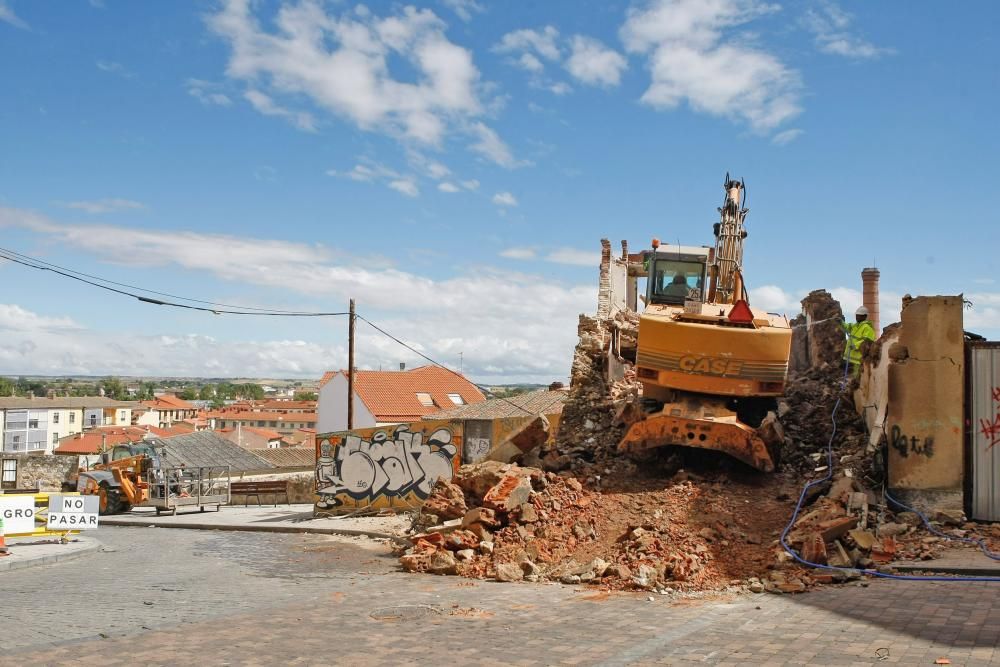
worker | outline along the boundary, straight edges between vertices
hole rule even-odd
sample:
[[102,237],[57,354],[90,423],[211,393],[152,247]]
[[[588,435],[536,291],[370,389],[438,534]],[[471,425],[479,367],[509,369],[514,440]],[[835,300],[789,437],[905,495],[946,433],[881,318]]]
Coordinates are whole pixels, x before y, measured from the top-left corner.
[[864,341],[874,341],[876,337],[874,329],[868,318],[868,311],[866,307],[862,306],[855,311],[856,323],[841,322],[841,325],[847,335],[845,343],[844,358],[845,362],[849,362],[856,376],[860,371],[862,351],[861,346]]
[[673,278],[671,283],[664,288],[664,294],[668,296],[678,296],[687,297],[689,289],[683,272],[679,271]]

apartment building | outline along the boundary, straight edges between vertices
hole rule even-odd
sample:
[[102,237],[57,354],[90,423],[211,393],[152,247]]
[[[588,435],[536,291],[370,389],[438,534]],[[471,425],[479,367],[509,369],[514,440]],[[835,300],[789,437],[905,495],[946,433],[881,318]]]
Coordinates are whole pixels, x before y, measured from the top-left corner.
[[131,424],[134,402],[118,401],[103,397],[36,397],[0,397],[0,440],[3,452],[50,454],[58,444],[60,438],[79,433],[87,429],[104,426],[125,426]]

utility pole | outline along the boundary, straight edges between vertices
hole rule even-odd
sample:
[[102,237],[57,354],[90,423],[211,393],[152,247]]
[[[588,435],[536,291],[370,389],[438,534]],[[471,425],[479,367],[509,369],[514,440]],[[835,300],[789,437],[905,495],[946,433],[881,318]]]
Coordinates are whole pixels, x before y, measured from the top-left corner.
[[355,366],[354,354],[355,346],[355,300],[351,297],[349,308],[349,334],[348,367],[348,385],[347,408],[347,429],[352,431],[354,423],[353,417]]

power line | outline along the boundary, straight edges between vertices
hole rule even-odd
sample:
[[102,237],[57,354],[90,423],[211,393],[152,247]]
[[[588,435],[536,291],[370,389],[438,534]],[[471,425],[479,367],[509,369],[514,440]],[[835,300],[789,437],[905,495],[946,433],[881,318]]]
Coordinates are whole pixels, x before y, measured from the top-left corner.
[[[166,306],[217,314],[284,317],[315,317],[348,316],[350,312],[318,312],[296,311],[238,306],[196,299],[148,289],[125,283],[118,282],[51,263],[1,247],[0,258],[37,270],[49,272],[152,305]],[[488,389],[472,382],[462,374],[433,359],[372,322],[363,316],[355,314],[356,319],[360,319],[380,333],[434,365],[439,367],[474,385],[482,391],[489,393]],[[199,306],[153,298],[134,293],[138,291],[206,305]],[[498,398],[528,415],[534,415],[531,411],[503,397]]]
[[[357,318],[362,320],[374,329],[432,364],[441,368],[471,383],[482,391],[488,393],[488,389],[472,382],[462,374],[438,362],[412,346],[399,339],[361,315],[356,315]],[[497,397],[501,400],[529,415],[535,416],[531,411],[503,397]]]
[[51,272],[89,285],[154,305],[159,305],[219,314],[286,317],[314,317],[347,316],[348,312],[318,312],[292,311],[236,306],[205,301],[172,295],[167,295],[173,298],[195,302],[211,304],[218,307],[198,306],[152,298],[130,291],[110,286],[115,285],[124,286],[137,291],[165,295],[159,292],[112,281],[44,262],[0,247],[0,258],[34,269]]

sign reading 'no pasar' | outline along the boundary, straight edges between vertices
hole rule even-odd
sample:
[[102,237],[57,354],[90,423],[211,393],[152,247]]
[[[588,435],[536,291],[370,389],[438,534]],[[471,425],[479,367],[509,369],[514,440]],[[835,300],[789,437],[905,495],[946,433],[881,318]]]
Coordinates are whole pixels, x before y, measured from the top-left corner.
[[47,524],[47,529],[51,531],[98,529],[99,498],[92,495],[86,496],[51,495],[49,501],[49,508]]

